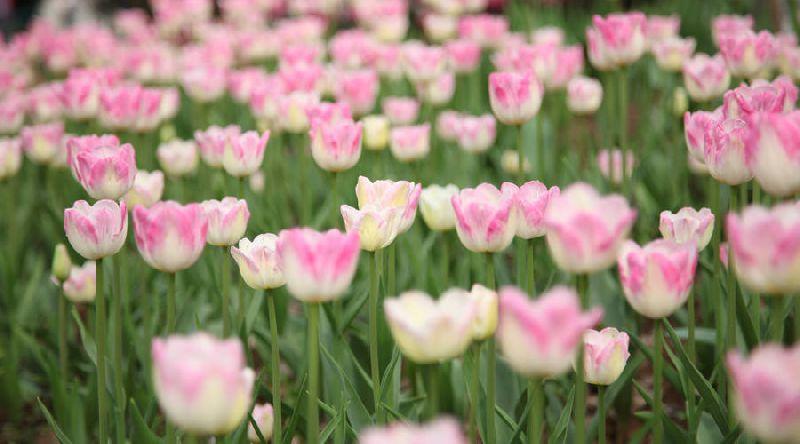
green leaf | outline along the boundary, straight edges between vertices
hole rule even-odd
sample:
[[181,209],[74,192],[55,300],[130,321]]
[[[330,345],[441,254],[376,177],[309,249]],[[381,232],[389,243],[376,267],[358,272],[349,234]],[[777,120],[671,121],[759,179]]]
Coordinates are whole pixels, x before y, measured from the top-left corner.
[[[643,354],[635,354],[627,363],[623,372],[617,380],[607,387],[604,401],[607,412],[624,386],[635,376],[636,372],[646,359]],[[596,415],[592,417],[587,429],[587,436],[591,437],[596,435],[598,426],[599,419]]]
[[[557,422],[553,429],[548,442],[552,444],[565,441],[567,432],[573,408],[575,393],[574,385],[570,390],[567,401]],[[564,439],[561,439],[562,435],[564,435]]]
[[757,332],[755,330],[753,322],[741,292],[737,292],[736,299],[736,314],[747,349],[750,350],[757,346],[759,341]]
[[[688,442],[688,436],[686,432],[674,423],[671,418],[662,413],[661,418],[664,425],[664,431],[667,438],[667,442]],[[634,380],[633,383],[636,389],[649,406],[653,407],[653,400],[649,393],[641,385],[638,381]]]
[[72,311],[72,315],[75,321],[78,326],[81,340],[83,347],[86,352],[92,363],[95,367],[97,362],[96,355],[96,344],[94,339],[85,327],[76,308],[73,305]]
[[40,398],[37,398],[37,402],[40,409],[44,415],[49,425],[53,431],[59,441],[63,444],[72,444],[72,442],[69,438],[63,431],[52,416],[48,409],[42,402]]
[[[300,413],[302,409],[300,408],[295,408],[288,422],[283,436],[284,444],[290,444],[299,420]],[[307,373],[304,373],[298,388],[298,397],[294,406],[302,406],[305,396],[307,381]]]
[[148,426],[139,409],[135,401],[131,398],[130,403],[130,410],[133,421],[134,428],[133,430],[135,439],[131,441],[144,444],[159,444],[163,442],[161,438],[156,435]]

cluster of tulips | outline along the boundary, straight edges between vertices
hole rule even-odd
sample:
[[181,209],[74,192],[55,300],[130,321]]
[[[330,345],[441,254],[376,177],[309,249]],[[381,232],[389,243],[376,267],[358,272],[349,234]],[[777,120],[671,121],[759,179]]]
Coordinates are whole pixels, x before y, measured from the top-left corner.
[[[530,14],[554,7],[482,0],[223,0],[216,17],[211,0],[152,0],[153,17],[136,9],[115,14],[112,27],[87,23],[63,30],[39,19],[0,47],[0,189],[4,194],[3,328],[8,331],[2,368],[3,398],[10,412],[21,411],[20,357],[29,346],[46,378],[38,409],[61,442],[282,442],[389,443],[606,442],[612,414],[618,439],[678,442],[758,440],[800,442],[800,344],[800,252],[800,111],[795,111],[800,52],[794,32],[755,31],[752,16],[717,15],[709,25],[718,55],[695,54],[695,39],[680,37],[680,17],[628,12],[595,15],[580,37],[553,25],[530,28]],[[631,137],[631,105],[630,85],[643,75],[656,78],[659,112],[667,117],[658,151]],[[32,297],[45,306],[57,287],[56,320],[43,331],[24,332]],[[41,290],[44,278],[22,248],[26,239],[47,252],[54,248],[49,289]],[[650,190],[652,169],[669,169],[667,198]],[[710,351],[711,368],[704,367],[700,346]],[[632,418],[634,388],[642,407]],[[55,221],[57,241],[43,234]]]

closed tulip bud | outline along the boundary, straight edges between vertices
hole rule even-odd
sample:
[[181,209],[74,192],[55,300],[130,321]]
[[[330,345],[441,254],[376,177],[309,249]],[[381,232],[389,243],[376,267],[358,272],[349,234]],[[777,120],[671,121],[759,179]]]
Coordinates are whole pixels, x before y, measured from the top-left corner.
[[721,96],[728,88],[730,81],[730,74],[721,56],[717,55],[712,57],[705,54],[697,54],[685,62],[682,69],[684,82],[687,91],[689,95],[693,100],[701,102],[706,102],[714,98]]
[[322,302],[337,299],[349,288],[355,272],[359,256],[360,246],[359,236],[357,232],[346,233],[336,230],[329,230],[325,232],[319,232],[309,228],[294,228],[280,231],[277,250],[280,264],[284,272],[289,292],[297,299],[304,302]]
[[51,274],[57,281],[62,282],[69,277],[72,267],[72,263],[66,248],[64,244],[59,243],[55,248],[53,257]]
[[206,333],[199,332],[187,336],[173,335],[164,339],[156,338],[152,343],[153,386],[160,406],[169,421],[188,433],[198,435],[223,435],[233,430],[245,420],[249,411],[255,374],[252,369],[248,368],[242,345],[237,339],[219,340]]
[[[518,152],[515,150],[504,150],[501,156],[501,169],[508,174],[515,175],[519,173],[520,169]],[[530,172],[532,169],[530,162],[527,158],[523,158],[523,168],[525,172]]]
[[489,92],[491,108],[498,120],[508,125],[520,125],[534,117],[539,111],[543,95],[543,87],[540,81],[529,72],[494,72],[489,75]]
[[120,145],[116,137],[102,136],[85,136],[78,138],[72,138],[67,143],[68,159],[73,175],[91,197],[95,199],[120,199],[133,186],[137,172],[134,148],[128,143]]
[[92,205],[83,200],[76,201],[72,207],[64,210],[64,230],[73,249],[86,259],[94,260],[115,254],[123,245],[127,236],[127,209],[124,202],[118,204],[112,200],[104,199]]
[[695,48],[695,40],[691,38],[684,39],[673,37],[656,43],[652,46],[652,51],[655,57],[657,65],[663,70],[671,72],[680,72],[685,62],[693,55]]
[[383,99],[382,104],[382,110],[384,115],[388,118],[392,125],[396,125],[400,126],[413,124],[417,117],[420,106],[418,101],[414,98],[398,96],[391,96]]
[[470,298],[476,306],[477,310],[473,323],[472,334],[474,340],[481,341],[493,336],[497,327],[498,317],[498,296],[497,292],[479,284],[474,284],[468,294]]
[[719,43],[720,53],[724,59],[732,75],[737,77],[752,78],[756,76],[766,67],[771,65],[775,57],[777,49],[776,43],[773,35],[767,31],[755,32],[749,30],[734,34],[727,34],[720,39]]
[[634,154],[630,151],[626,151],[624,157],[625,161],[623,166],[623,152],[619,149],[603,149],[597,154],[596,161],[601,175],[612,183],[619,184],[623,182],[623,171],[625,179],[632,177],[635,164]]
[[[597,68],[603,70],[608,65],[615,67],[631,64],[640,58],[644,52],[646,46],[645,31],[647,20],[644,14],[637,12],[610,14],[604,17],[597,15],[593,16],[592,27],[587,33],[591,32],[593,43],[589,45],[597,46],[596,51],[600,51],[604,60]],[[590,48],[590,57],[592,52]]]
[[642,247],[629,240],[621,249],[618,261],[620,280],[627,300],[638,313],[649,318],[657,318],[668,317],[686,301],[694,279],[697,262],[697,247],[692,243],[681,244],[665,239],[658,239]]
[[577,295],[572,289],[560,286],[553,288],[535,300],[531,300],[516,287],[505,287],[501,289],[499,299],[499,321],[497,331],[498,344],[505,359],[513,370],[526,376],[545,377],[553,377],[567,372],[571,366],[579,349],[584,332],[599,322],[603,314],[602,309],[596,308],[582,313]]
[[63,283],[63,289],[65,297],[71,302],[76,303],[91,302],[95,300],[96,294],[96,263],[93,261],[88,261],[79,267],[71,267],[68,277]]
[[123,196],[123,200],[132,208],[138,205],[147,207],[151,206],[160,200],[162,196],[164,188],[164,176],[162,172],[158,171],[148,172],[139,169],[136,174],[133,187]]
[[783,197],[793,194],[800,190],[800,110],[785,114],[777,112],[770,113],[762,112],[752,115],[750,119],[750,129],[746,143],[746,161],[756,180],[766,192],[774,196]]
[[708,208],[703,208],[698,211],[690,207],[683,207],[676,213],[672,213],[666,210],[661,212],[659,228],[661,234],[665,239],[674,241],[678,243],[691,243],[696,245],[698,252],[703,250],[708,244],[713,233],[715,216]]
[[590,384],[607,386],[616,381],[623,371],[630,355],[629,350],[629,335],[612,327],[608,327],[599,331],[593,330],[586,331],[583,337],[584,341],[584,369],[585,381]]
[[317,165],[324,170],[338,173],[350,169],[358,162],[361,152],[361,146],[362,128],[361,124],[346,120],[329,123],[319,121],[314,122],[310,131],[311,147],[311,154]]
[[403,162],[409,162],[421,159],[426,157],[430,150],[430,125],[426,123],[422,125],[396,127],[391,129],[390,136],[391,143],[390,146],[392,154],[395,158]]
[[420,195],[419,206],[424,221],[428,228],[435,231],[443,231],[455,228],[456,220],[455,212],[451,202],[452,197],[458,194],[459,190],[456,185],[450,184],[443,187],[435,184],[423,189]]
[[616,194],[601,196],[591,185],[584,183],[577,183],[571,185],[557,197],[551,200],[545,213],[546,241],[552,256],[558,268],[571,273],[590,273],[611,267],[616,260],[618,251],[626,239],[635,220],[637,212],[631,208],[625,198]]
[[197,145],[193,140],[173,140],[162,144],[157,148],[157,156],[162,170],[170,177],[180,177],[194,172],[197,168],[199,159]]
[[416,291],[406,292],[395,298],[388,298],[383,302],[386,319],[394,339],[402,353],[413,362],[420,364],[428,364],[440,362],[460,356],[471,342],[473,337],[473,326],[478,312],[477,301],[471,298],[466,291],[458,289],[450,289],[435,300],[425,293]]
[[559,187],[554,186],[549,189],[539,181],[531,181],[520,186],[515,199],[517,215],[517,225],[515,235],[524,239],[529,239],[544,236],[546,231],[544,223],[544,216],[551,200],[559,196],[560,192]]
[[496,132],[496,122],[494,117],[490,114],[486,114],[479,116],[463,115],[459,120],[458,125],[457,140],[460,148],[467,152],[474,153],[479,153],[487,151],[495,142]]
[[260,193],[264,191],[265,185],[265,177],[263,171],[258,171],[248,176],[248,184],[251,190],[256,193]]
[[264,440],[269,441],[272,436],[274,423],[273,409],[272,405],[267,403],[268,404],[259,404],[255,405],[252,411],[252,415],[255,425],[251,421],[248,425],[248,440],[253,443],[257,443],[261,442],[256,430],[256,426]]
[[62,122],[44,124],[22,127],[21,135],[22,147],[27,157],[36,163],[48,165],[56,155],[61,145],[64,134],[64,127]]
[[247,224],[249,220],[250,214],[246,200],[233,197],[226,197],[221,200],[207,200],[201,203],[204,215],[208,223],[207,240],[208,244],[218,246],[228,246],[233,245],[243,237],[247,228]]
[[360,176],[356,188],[356,192],[359,208],[365,208],[371,205],[382,207],[391,207],[401,209],[401,220],[397,232],[402,233],[408,230],[415,220],[417,208],[422,190],[421,185],[413,182],[381,180],[373,182],[364,176]]
[[689,159],[705,166],[705,134],[714,126],[724,118],[718,109],[713,112],[702,111],[690,112],[684,113],[684,128],[685,138],[689,154]]
[[674,116],[679,118],[684,115],[688,108],[688,96],[685,89],[679,86],[673,90],[672,99],[672,112]]
[[361,119],[361,123],[363,128],[363,139],[364,147],[370,150],[377,151],[385,149],[389,145],[390,123],[388,119],[381,115],[370,115]]
[[368,205],[359,210],[347,205],[341,205],[341,212],[347,232],[358,232],[360,241],[361,249],[372,252],[390,245],[397,236],[402,214],[400,209],[395,207],[382,207],[375,205]]
[[754,175],[746,163],[745,142],[749,136],[750,128],[743,119],[725,119],[709,127],[705,135],[704,152],[704,159],[711,175],[717,180],[729,185],[738,185],[751,180]]
[[257,235],[251,242],[247,237],[240,240],[237,247],[231,247],[231,255],[238,265],[240,274],[249,287],[256,289],[270,289],[280,287],[287,283],[277,256],[277,247],[278,237],[270,233]]
[[798,401],[800,394],[796,376],[800,370],[800,347],[783,348],[777,344],[767,344],[756,348],[748,359],[736,351],[729,352],[726,362],[731,379],[736,414],[745,431],[763,442],[797,442],[797,438],[800,434],[800,415],[798,408]]
[[202,252],[207,240],[208,223],[201,205],[197,204],[182,205],[173,201],[161,201],[149,208],[139,207],[134,208],[133,215],[134,228],[137,247],[145,262],[153,268],[169,273],[174,273],[188,268],[196,262]]
[[472,189],[463,189],[450,199],[456,215],[456,228],[458,236],[464,246],[471,251],[480,253],[487,252],[500,252],[510,245],[517,227],[516,196],[519,189],[516,185],[506,182],[498,189],[490,183],[483,183]]
[[422,425],[416,425],[403,422],[396,422],[385,427],[372,427],[363,431],[359,437],[359,443],[364,444],[411,444],[467,444],[467,441],[457,421],[449,418],[434,420]]
[[770,294],[791,294],[800,290],[800,245],[798,241],[800,230],[800,207],[795,203],[785,203],[769,209],[761,206],[751,206],[744,209],[741,214],[730,213],[727,217],[728,240],[731,248],[737,277],[743,286],[754,292]]
[[22,146],[20,140],[17,138],[0,138],[0,181],[17,174],[21,166]]
[[567,107],[572,112],[580,115],[593,114],[598,110],[601,104],[603,96],[603,91],[601,83],[595,79],[583,77],[577,77],[570,80],[567,85]]
[[249,131],[235,136],[231,136],[225,147],[223,158],[223,166],[226,172],[232,176],[241,177],[250,175],[260,169],[263,162],[265,149],[270,135],[270,131],[266,131],[261,135],[254,131]]

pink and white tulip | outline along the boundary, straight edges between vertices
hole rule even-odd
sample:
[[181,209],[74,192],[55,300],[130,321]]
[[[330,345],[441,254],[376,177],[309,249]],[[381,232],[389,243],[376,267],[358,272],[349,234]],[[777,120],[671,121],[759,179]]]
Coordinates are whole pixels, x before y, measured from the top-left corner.
[[49,164],[55,157],[60,147],[64,133],[64,127],[62,122],[55,123],[35,125],[22,128],[21,135],[22,147],[27,157],[36,163],[43,164]]
[[442,47],[434,46],[427,46],[417,43],[410,43],[403,48],[402,57],[403,64],[406,75],[412,82],[427,82],[432,81],[439,77],[445,71],[447,60],[447,55]]
[[393,156],[397,159],[403,162],[409,162],[422,159],[426,157],[430,150],[430,126],[428,123],[420,125],[395,127],[391,129],[390,136],[390,148]]
[[435,106],[443,106],[450,102],[455,92],[455,75],[450,72],[445,72],[430,81],[420,82],[415,83],[417,97],[423,102]]
[[270,233],[257,235],[252,241],[244,237],[239,241],[238,246],[231,247],[231,255],[238,265],[240,274],[247,285],[255,289],[271,289],[281,287],[287,283],[277,253],[278,236]]
[[382,110],[384,115],[388,118],[392,125],[396,125],[400,126],[413,124],[417,117],[420,106],[419,102],[414,98],[398,96],[391,96],[383,99],[382,104]]
[[256,432],[256,426],[261,435],[265,440],[269,441],[272,437],[274,424],[273,408],[271,404],[265,403],[267,404],[258,404],[254,406],[251,414],[255,423],[255,428],[252,422],[248,424],[248,440],[252,443],[256,443],[260,442],[259,434]]
[[[635,12],[621,14],[610,14],[604,17],[597,15],[593,16],[592,27],[587,30],[587,38],[590,42],[590,59],[593,64],[600,62],[597,68],[601,70],[628,65],[638,60],[642,55],[646,47],[645,31],[647,24],[647,20],[644,14]],[[591,56],[595,52],[595,57]]]
[[227,142],[224,147],[223,160],[223,167],[228,174],[237,177],[249,176],[260,169],[264,159],[264,153],[270,134],[269,130],[260,135],[255,131],[248,131],[237,135],[230,134]]
[[373,70],[360,70],[356,71],[348,71],[340,72],[336,81],[336,90],[335,94],[338,101],[347,103],[354,114],[358,116],[368,114],[374,107],[378,92],[379,86],[377,73]]
[[448,418],[434,420],[422,425],[418,425],[401,422],[396,422],[384,427],[371,427],[363,431],[359,437],[359,443],[364,444],[439,444],[445,443],[450,444],[468,444],[457,420]]
[[665,71],[678,72],[682,69],[685,63],[694,53],[696,43],[694,39],[690,38],[683,39],[679,38],[670,38],[653,44],[652,51],[658,66]]
[[157,157],[162,170],[170,177],[180,177],[192,173],[197,170],[199,158],[198,153],[197,143],[192,140],[177,140],[177,139],[161,144],[157,149]]
[[711,112],[706,111],[684,112],[684,130],[690,161],[693,160],[701,165],[705,166],[705,134],[724,118],[719,110]]
[[363,209],[369,206],[388,207],[398,208],[401,212],[401,221],[398,230],[399,234],[409,230],[415,219],[417,208],[422,190],[421,185],[413,182],[403,181],[378,180],[374,182],[361,175],[355,188],[359,208]]
[[785,114],[777,112],[767,113],[758,113],[750,117],[749,122],[750,131],[745,142],[745,150],[746,162],[755,179],[767,193],[780,197],[789,196],[800,191],[800,110]]
[[624,332],[619,332],[616,328],[608,327],[599,331],[595,330],[587,330],[583,337],[584,347],[584,377],[586,382],[590,384],[607,386],[616,381],[622,373],[630,356],[629,347],[629,336]]
[[97,260],[117,253],[124,244],[127,237],[127,208],[124,202],[118,204],[112,200],[104,199],[92,205],[83,200],[76,201],[73,206],[64,210],[64,227],[66,235],[73,249],[86,259],[91,260]]
[[68,162],[76,179],[91,197],[97,199],[119,199],[133,187],[137,171],[135,153],[134,149],[129,143],[119,144],[116,136],[86,136],[68,139],[67,150]]
[[207,240],[208,244],[218,246],[230,246],[236,244],[245,234],[250,216],[250,214],[246,200],[233,197],[226,197],[221,200],[206,200],[201,203],[203,212],[208,225],[207,234]]
[[19,138],[0,138],[0,181],[13,176],[17,174],[21,166],[22,160],[22,146]]
[[457,124],[458,130],[456,134],[459,147],[463,150],[470,153],[477,153],[486,152],[494,144],[496,135],[496,122],[494,117],[490,114],[485,114],[480,116],[462,115]]
[[614,184],[618,184],[622,183],[624,178],[630,179],[632,177],[636,159],[631,151],[623,151],[619,149],[603,149],[597,154],[596,161],[600,172],[602,176]]
[[544,223],[544,216],[551,200],[559,196],[560,192],[559,187],[554,186],[549,189],[539,181],[531,181],[521,185],[515,197],[515,201],[517,216],[517,225],[515,233],[519,238],[528,239],[544,236],[546,231]]
[[225,127],[211,126],[204,131],[195,131],[194,136],[202,160],[208,165],[212,167],[222,167],[226,148],[232,138],[237,137],[240,133],[240,128],[234,125],[230,125]]
[[567,85],[567,107],[572,112],[581,115],[594,114],[600,107],[603,96],[603,89],[601,84],[597,79],[582,77],[577,77],[570,80]]
[[451,201],[452,197],[458,194],[459,190],[457,186],[452,184],[442,186],[434,184],[424,188],[420,194],[419,203],[419,207],[423,220],[430,230],[441,231],[455,229],[456,217]]
[[361,123],[355,123],[351,121],[344,120],[328,124],[320,121],[315,122],[310,130],[311,148],[312,157],[318,166],[324,170],[338,173],[350,169],[358,163],[361,151],[362,128]]
[[730,81],[730,74],[722,57],[718,55],[712,57],[705,54],[697,54],[685,62],[682,69],[684,82],[687,91],[689,95],[693,100],[701,102],[707,102],[712,99],[721,96],[728,88]]
[[471,72],[476,69],[480,61],[481,49],[477,43],[469,40],[460,39],[450,41],[445,43],[444,47],[448,57],[449,66],[457,73],[466,73]]
[[489,89],[490,103],[493,111],[498,120],[509,125],[520,125],[533,118],[538,112],[541,105],[543,94],[543,87],[540,81],[529,72],[494,72],[489,75]]
[[471,290],[468,294],[469,299],[476,305],[477,309],[476,315],[473,322],[472,333],[473,340],[479,341],[487,339],[493,336],[497,328],[499,299],[497,292],[479,284],[473,284]]
[[720,53],[725,61],[731,74],[738,77],[751,78],[758,76],[763,70],[771,66],[777,53],[777,46],[773,35],[765,30],[758,33],[751,31],[745,31],[740,33],[723,35],[719,42]]
[[483,183],[474,188],[463,189],[451,198],[452,205],[456,216],[456,229],[458,236],[462,243],[468,250],[479,253],[498,252],[508,247],[513,239],[517,226],[516,196],[519,189],[516,185],[507,182],[502,184],[500,190],[490,183]]
[[201,205],[197,204],[181,205],[173,201],[161,201],[149,208],[139,207],[134,208],[133,215],[134,228],[137,247],[140,253],[147,264],[154,268],[167,273],[172,273],[189,268],[196,262],[202,252],[207,240],[208,223]]
[[402,213],[401,209],[394,207],[384,207],[376,205],[368,205],[360,209],[357,209],[347,205],[342,205],[340,209],[346,231],[358,233],[361,249],[372,252],[386,247],[392,243],[398,234]]
[[96,263],[93,261],[88,261],[79,267],[73,266],[70,270],[68,278],[64,281],[63,286],[64,296],[73,303],[79,303],[94,302],[96,295]]
[[658,43],[678,36],[680,29],[680,17],[677,15],[662,16],[656,15],[647,16],[646,31],[646,35],[649,46],[653,46]]
[[136,172],[134,183],[132,187],[123,197],[128,206],[132,208],[138,205],[149,207],[153,205],[161,199],[164,189],[164,174],[160,171],[155,171],[149,172],[142,170]]
[[704,162],[712,176],[717,180],[729,185],[738,185],[750,181],[754,176],[746,161],[746,153],[745,142],[749,137],[750,128],[743,119],[725,119],[709,127],[705,133],[704,150]]
[[690,207],[683,207],[676,213],[672,213],[666,210],[661,212],[660,217],[659,229],[661,234],[665,239],[680,243],[691,243],[696,245],[698,252],[702,251],[709,243],[713,234],[715,217],[713,213],[707,208],[702,208],[698,211]]
[[712,38],[716,46],[719,45],[724,36],[742,34],[752,30],[754,23],[753,17],[749,15],[717,15],[712,20]]

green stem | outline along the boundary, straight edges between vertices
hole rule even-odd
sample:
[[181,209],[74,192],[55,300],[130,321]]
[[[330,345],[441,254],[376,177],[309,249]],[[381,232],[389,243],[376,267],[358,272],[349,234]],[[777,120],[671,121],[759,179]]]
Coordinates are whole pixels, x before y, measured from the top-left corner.
[[[695,337],[696,333],[695,302],[694,290],[690,288],[687,303],[688,318],[687,329],[687,352],[690,362],[696,362],[696,341]],[[697,424],[696,420],[695,403],[696,402],[694,385],[691,378],[686,377],[687,397],[688,434],[691,442],[693,442],[696,434],[696,428]]]
[[619,80],[618,97],[619,114],[617,118],[619,125],[619,146],[622,156],[622,187],[629,197],[632,195],[626,172],[628,171],[627,164],[628,139],[627,130],[628,105],[627,90],[627,68],[622,68],[618,70]]
[[[534,145],[536,160],[536,170],[538,173],[538,179],[543,181],[545,178],[545,150],[544,145],[543,122],[543,116],[534,117],[535,133],[535,147]],[[524,164],[520,164],[519,168],[524,171]]]
[[527,286],[527,293],[531,296],[535,296],[536,292],[535,273],[535,246],[536,238],[532,238],[527,241],[528,246],[527,251],[527,280],[526,278]]
[[335,172],[331,173],[332,177],[331,184],[331,200],[333,204],[331,206],[331,217],[330,226],[334,228],[339,228],[341,219],[340,214],[339,207],[340,209],[339,203],[340,199],[338,189],[338,184],[339,174]]
[[97,381],[98,411],[98,430],[99,442],[103,444],[108,442],[106,417],[107,407],[106,372],[105,359],[106,361],[106,340],[107,336],[106,327],[106,307],[104,287],[104,258],[99,258],[96,263],[96,336],[96,359]]
[[[721,261],[718,257],[720,249],[721,229],[722,224],[719,217],[715,217],[715,225],[712,235],[712,250],[711,255],[713,259],[714,267],[714,276],[712,280],[713,296],[713,303],[715,307],[715,349],[717,353],[716,359],[719,363],[724,357],[725,350],[724,345],[723,308],[721,283],[723,271]],[[715,215],[721,215],[720,190],[719,184],[710,176],[708,176],[708,191],[710,206]],[[716,382],[718,387],[723,387],[723,372],[718,372]]]
[[310,178],[311,169],[308,150],[306,144],[306,138],[301,135],[297,137],[299,142],[296,149],[300,150],[301,164],[300,166],[301,182],[305,185],[301,187],[302,198],[301,209],[301,220],[304,226],[311,223],[312,202]]
[[441,234],[441,243],[440,241],[441,255],[440,257],[441,261],[440,268],[442,283],[442,292],[446,291],[449,285],[450,263],[450,253],[449,242],[448,238],[447,231],[442,231]]
[[[496,401],[496,380],[495,376],[496,368],[496,344],[494,339],[491,338],[486,341],[487,354],[486,352],[487,372],[487,379],[486,383],[487,389],[487,398],[486,402],[487,410],[486,414],[487,420],[487,444],[494,444],[496,441],[496,415],[495,411]],[[491,289],[495,289],[496,285],[494,258],[492,253],[486,253],[486,277],[487,287]]]
[[540,444],[542,440],[544,420],[544,390],[543,379],[537,377],[533,377],[529,380],[528,389],[528,393],[530,405],[529,409],[528,426],[528,440],[529,444]]
[[606,427],[606,417],[605,396],[606,388],[603,384],[598,387],[598,444],[605,444],[607,436]]
[[167,310],[167,332],[171,334],[176,331],[176,273],[169,273],[168,278]]
[[59,362],[61,376],[64,382],[69,381],[68,368],[68,351],[66,343],[67,331],[67,326],[66,309],[67,301],[63,291],[63,286],[60,285],[58,295],[58,340]]
[[[735,264],[733,260],[733,248],[728,247],[727,293],[726,334],[726,351],[734,350],[737,344],[736,329],[737,325],[736,312],[737,284],[735,273]],[[734,404],[735,402],[733,390],[727,390],[728,412],[728,420],[730,425],[735,425],[736,420]],[[737,208],[736,199],[736,191],[733,187],[729,187],[729,206],[728,211],[733,211]],[[727,386],[723,383],[720,387],[721,394],[724,396]]]
[[382,423],[383,417],[381,402],[381,395],[379,361],[378,348],[378,293],[379,289],[378,280],[378,253],[374,252],[370,261],[369,282],[370,286],[369,301],[369,338],[370,360],[370,369],[373,388],[373,401],[375,416],[378,423]]
[[523,127],[522,123],[516,126],[517,132],[517,149],[518,163],[519,167],[517,175],[517,181],[520,186],[525,182],[525,171],[523,167],[525,159],[524,146]]
[[[582,444],[586,442],[585,435],[586,395],[586,388],[584,370],[584,348],[581,340],[579,347],[575,366],[576,370],[575,403],[574,417],[575,425],[575,443]],[[575,276],[576,286],[580,299],[581,307],[584,309],[588,308],[588,275],[582,274]]]
[[308,327],[307,341],[308,353],[308,368],[309,394],[306,405],[307,410],[306,419],[307,423],[306,442],[318,442],[319,436],[319,414],[318,410],[319,392],[319,303],[313,302],[307,303]]
[[784,335],[783,333],[784,323],[784,298],[779,296],[769,297],[770,314],[769,335],[769,340],[778,344],[782,344]]
[[274,298],[275,294],[264,294],[267,300],[268,314],[270,327],[271,343],[272,400],[274,420],[273,423],[273,442],[277,443],[281,443],[281,396],[279,335],[277,327],[277,318]]
[[231,327],[230,322],[230,273],[230,259],[228,256],[228,249],[224,246],[221,255],[220,254],[221,262],[222,307],[223,329],[223,337],[227,338],[230,334]]
[[387,278],[386,283],[387,287],[387,291],[389,295],[397,295],[396,276],[396,246],[394,242],[387,247],[388,257],[386,261],[387,271]]
[[478,413],[479,404],[480,376],[480,361],[481,347],[479,343],[473,343],[471,346],[473,363],[471,371],[471,376],[469,388],[471,405],[470,406],[470,442],[474,443],[478,442],[479,430],[478,422],[479,418]]
[[655,321],[654,339],[653,386],[653,400],[654,404],[653,409],[653,444],[661,444],[663,440],[664,425],[663,424],[663,409],[662,405],[663,395],[663,345],[664,347],[663,322],[662,318]]
[[428,399],[426,405],[426,416],[428,420],[435,418],[439,409],[439,369],[438,364],[434,363],[432,364],[428,364],[424,366],[426,371],[427,379],[427,384],[426,391]]
[[122,320],[123,312],[121,288],[121,257],[124,253],[124,247],[115,256],[111,256],[114,270],[113,283],[113,295],[112,299],[114,324],[113,327],[113,337],[114,343],[113,354],[114,376],[114,395],[116,403],[115,407],[116,419],[116,438],[117,442],[125,443],[125,409],[126,403],[123,384],[124,373],[123,369],[122,346],[123,348],[122,331],[123,322]]

